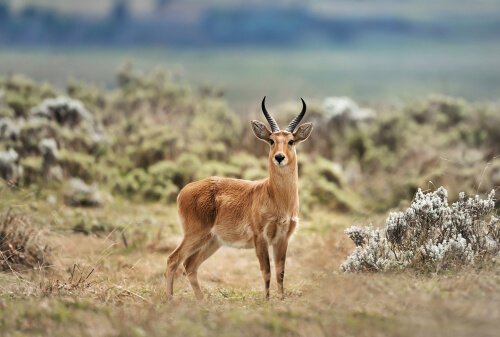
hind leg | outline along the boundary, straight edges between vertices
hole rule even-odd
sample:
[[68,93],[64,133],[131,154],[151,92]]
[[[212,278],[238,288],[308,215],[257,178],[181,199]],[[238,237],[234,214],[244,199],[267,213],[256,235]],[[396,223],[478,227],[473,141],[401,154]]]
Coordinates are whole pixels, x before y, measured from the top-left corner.
[[169,256],[167,262],[167,267],[165,275],[166,276],[167,294],[168,298],[173,296],[173,285],[174,281],[175,273],[180,263],[184,261],[190,256],[194,254],[206,244],[206,242],[210,240],[211,236],[208,232],[203,234],[193,235],[185,235],[182,241],[179,245]]
[[201,264],[218,250],[220,246],[216,238],[212,237],[209,242],[208,242],[203,246],[195,253],[185,260],[184,265],[186,272],[188,278],[197,300],[203,300],[203,294],[199,285],[197,275],[197,270]]

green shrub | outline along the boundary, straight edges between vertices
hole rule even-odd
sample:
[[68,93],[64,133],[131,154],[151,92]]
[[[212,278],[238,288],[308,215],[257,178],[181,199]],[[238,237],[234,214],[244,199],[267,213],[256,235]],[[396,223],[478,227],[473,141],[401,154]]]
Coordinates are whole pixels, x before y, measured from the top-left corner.
[[8,106],[2,106],[0,100],[0,118],[11,118],[15,117],[15,111],[11,108]]
[[134,169],[124,176],[118,179],[115,183],[113,187],[116,192],[129,196],[139,195],[140,192],[147,182],[149,178],[145,170],[141,169]]
[[479,107],[475,119],[474,127],[471,128],[474,133],[475,139],[474,145],[479,146],[487,146],[487,157],[493,157],[499,153],[500,153],[500,109],[497,105],[493,105],[489,105],[484,107]]
[[[104,110],[107,106],[108,100],[103,89],[90,85],[73,80],[68,84],[67,88],[67,92],[68,96],[83,102],[85,106],[95,113]],[[103,116],[95,116],[100,119]]]
[[145,127],[137,133],[130,134],[127,141],[128,145],[125,149],[125,154],[130,160],[133,167],[140,167],[145,169],[155,163],[167,158],[171,158],[177,154],[178,150],[177,144],[179,138],[178,133],[168,126],[161,125],[157,126]]
[[227,153],[239,144],[241,136],[241,124],[234,112],[230,110],[225,102],[221,99],[209,98],[204,98],[195,106],[195,116],[191,121],[187,131],[188,142],[186,142],[187,146],[186,150],[191,151],[209,160],[223,160],[228,159]]
[[70,177],[77,177],[82,179],[88,182],[94,181],[97,173],[96,161],[94,157],[90,155],[84,153],[69,151],[71,150],[61,149],[58,156],[57,162],[63,169],[65,176]]
[[27,156],[29,157],[24,157],[20,159],[20,164],[23,168],[23,175],[22,179],[24,186],[28,186],[35,183],[40,181],[42,177],[42,158],[38,156]]
[[315,160],[303,165],[303,170],[299,180],[301,197],[304,196],[300,203],[308,210],[313,209],[315,205],[324,206],[345,211],[359,210],[363,207],[354,193],[347,188],[340,165],[322,158],[318,158]]
[[26,77],[18,75],[14,75],[6,80],[4,84],[6,90],[4,99],[8,107],[10,107],[14,112],[16,117],[22,117],[27,118],[31,108],[38,104],[42,99],[46,98],[55,97],[56,93],[54,89],[47,84],[38,84]]
[[152,166],[148,170],[148,174],[151,178],[152,182],[161,184],[164,182],[169,181],[178,186],[182,186],[186,183],[185,178],[182,171],[182,167],[171,161],[161,161]]
[[115,191],[133,197],[141,197],[146,199],[155,201],[162,200],[170,202],[174,202],[180,187],[184,184],[184,177],[182,172],[175,163],[168,161],[161,161],[150,167],[147,172],[142,169],[135,169],[130,172],[115,184]]
[[268,162],[266,157],[258,158],[248,153],[244,152],[239,152],[232,155],[229,159],[229,164],[239,169],[239,177],[249,180],[257,180],[265,178],[268,176],[268,169],[267,164]]

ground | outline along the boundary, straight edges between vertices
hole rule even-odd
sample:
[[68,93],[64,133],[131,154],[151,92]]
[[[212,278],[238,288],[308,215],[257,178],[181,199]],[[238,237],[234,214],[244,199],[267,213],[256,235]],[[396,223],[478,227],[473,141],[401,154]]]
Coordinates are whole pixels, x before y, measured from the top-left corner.
[[[500,326],[500,270],[497,265],[438,274],[424,274],[416,272],[402,272],[386,274],[345,274],[339,271],[340,264],[354,247],[342,230],[353,222],[363,221],[366,216],[355,216],[318,210],[303,220],[301,226],[291,242],[285,277],[286,299],[282,301],[276,295],[274,278],[271,287],[271,299],[265,302],[258,262],[253,251],[228,248],[221,249],[200,268],[199,276],[206,298],[202,303],[196,302],[186,277],[179,273],[175,285],[175,297],[171,302],[166,299],[163,276],[167,255],[182,238],[175,219],[175,207],[158,204],[139,205],[120,201],[100,209],[76,209],[40,201],[24,203],[7,198],[0,201],[0,206],[10,205],[16,211],[29,212],[35,224],[43,227],[54,254],[54,266],[48,270],[14,273],[8,272],[0,273],[0,330],[4,336],[167,336],[206,335],[229,336],[402,336],[495,336]],[[377,223],[383,216],[371,217]]]

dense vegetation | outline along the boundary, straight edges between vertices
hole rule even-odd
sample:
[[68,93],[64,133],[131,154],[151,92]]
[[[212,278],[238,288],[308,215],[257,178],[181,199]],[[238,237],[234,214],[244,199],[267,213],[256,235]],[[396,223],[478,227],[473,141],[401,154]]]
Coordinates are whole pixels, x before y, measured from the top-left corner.
[[[111,91],[104,91],[90,85],[72,82],[63,93],[47,84],[38,84],[20,75],[0,78],[0,165],[2,177],[19,186],[36,188],[42,193],[63,193],[61,189],[70,178],[78,178],[89,184],[96,184],[107,193],[139,200],[174,202],[177,192],[188,182],[211,175],[218,175],[248,179],[260,179],[267,175],[267,148],[254,140],[247,120],[261,116],[256,107],[254,116],[240,116],[230,109],[219,91],[207,86],[196,93],[192,88],[174,81],[166,71],[158,70],[144,75],[125,65],[117,76],[118,87]],[[462,191],[470,193],[484,193],[499,185],[500,163],[496,155],[500,150],[500,106],[487,103],[472,104],[457,98],[436,96],[402,107],[380,107],[377,112],[360,108],[347,98],[331,98],[322,105],[310,101],[307,119],[316,125],[312,139],[300,147],[300,176],[302,206],[306,216],[317,206],[350,211],[385,210],[413,197],[419,187],[448,186],[452,195]],[[284,125],[298,108],[292,103],[282,105],[275,115]]]

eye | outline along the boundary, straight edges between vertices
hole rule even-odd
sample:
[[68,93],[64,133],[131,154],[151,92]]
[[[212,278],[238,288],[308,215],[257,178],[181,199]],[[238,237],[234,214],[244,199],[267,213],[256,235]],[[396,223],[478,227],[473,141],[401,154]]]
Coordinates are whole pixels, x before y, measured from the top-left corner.
[[293,146],[294,144],[294,140],[290,140],[288,143],[288,145]]
[[270,139],[269,142],[269,143],[271,146],[274,145],[274,140]]

